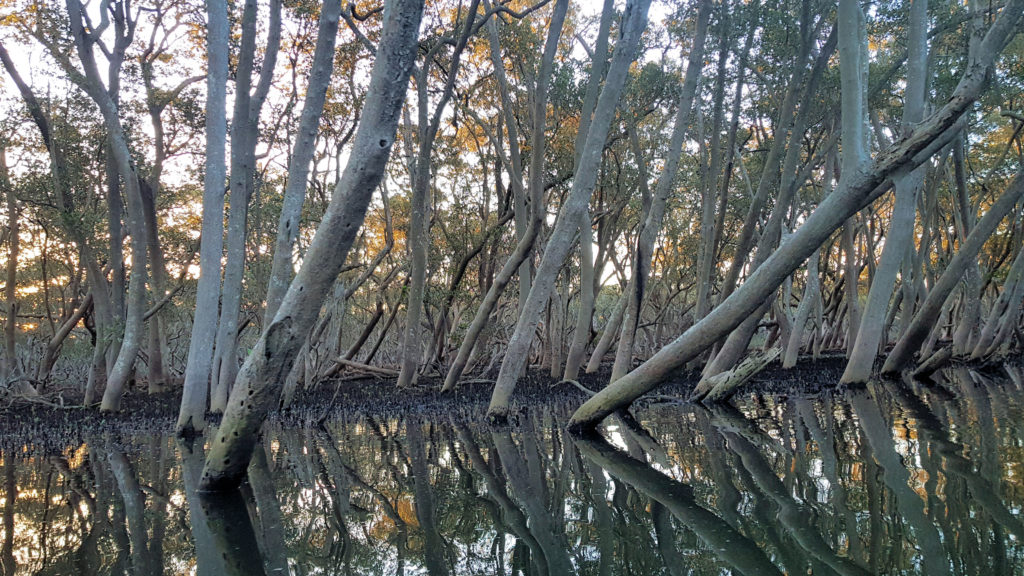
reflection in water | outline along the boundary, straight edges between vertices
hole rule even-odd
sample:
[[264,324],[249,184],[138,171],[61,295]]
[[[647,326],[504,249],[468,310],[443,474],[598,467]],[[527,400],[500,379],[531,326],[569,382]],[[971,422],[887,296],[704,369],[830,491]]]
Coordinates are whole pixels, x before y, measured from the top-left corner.
[[587,575],[720,574],[1024,574],[1024,450],[1024,394],[1019,380],[957,369],[937,376],[927,388],[913,382],[882,384],[828,397],[748,397],[735,408],[657,407],[610,420],[600,437],[574,438],[562,433],[565,408],[534,409],[513,428],[486,428],[455,419],[340,420],[310,429],[268,429],[240,492],[214,498],[196,492],[205,447],[157,435],[122,438],[98,437],[56,453],[39,454],[30,447],[5,448],[0,458],[3,479],[0,503],[0,574],[199,574],[418,574]]

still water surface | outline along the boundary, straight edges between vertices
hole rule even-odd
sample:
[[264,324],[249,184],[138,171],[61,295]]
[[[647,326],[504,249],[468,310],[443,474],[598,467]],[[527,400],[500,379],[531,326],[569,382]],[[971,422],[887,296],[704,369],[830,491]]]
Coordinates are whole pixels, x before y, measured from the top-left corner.
[[602,431],[602,438],[578,439],[562,432],[569,406],[529,410],[512,428],[494,429],[442,416],[378,419],[349,417],[318,428],[269,428],[242,490],[231,497],[207,498],[194,491],[203,464],[203,446],[187,446],[166,435],[102,436],[46,454],[28,447],[2,453],[3,487],[0,560],[3,574],[245,574],[609,575],[838,574],[1024,574],[1024,486],[1024,391],[1019,380],[961,370],[946,373],[935,386],[873,384],[866,389],[828,396],[746,397],[736,407],[709,409],[689,405],[652,407],[637,411],[637,421],[613,420]]

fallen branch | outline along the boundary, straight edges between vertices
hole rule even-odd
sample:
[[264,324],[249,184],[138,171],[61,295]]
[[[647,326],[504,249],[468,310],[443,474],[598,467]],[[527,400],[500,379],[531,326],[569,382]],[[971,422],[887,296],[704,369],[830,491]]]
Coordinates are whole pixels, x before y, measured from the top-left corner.
[[362,371],[389,377],[397,377],[399,373],[397,370],[374,366],[346,359],[343,357],[339,357],[335,360],[335,364],[324,374],[324,378],[328,378],[340,372],[342,368],[347,367]]
[[743,385],[780,355],[780,347],[773,347],[767,351],[751,354],[731,370],[716,375],[707,379],[709,392],[702,396],[697,395],[693,399],[708,403],[717,403],[726,401]]
[[915,369],[912,374],[913,378],[918,379],[926,378],[944,366],[952,358],[953,354],[952,347],[946,346],[937,351],[932,354]]

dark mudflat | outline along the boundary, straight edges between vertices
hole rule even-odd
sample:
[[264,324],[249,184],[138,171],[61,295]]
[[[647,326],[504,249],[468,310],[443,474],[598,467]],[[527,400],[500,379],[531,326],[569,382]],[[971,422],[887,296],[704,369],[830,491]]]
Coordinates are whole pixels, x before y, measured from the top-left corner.
[[[348,419],[366,416],[377,418],[442,415],[468,422],[483,421],[492,388],[491,382],[484,379],[472,379],[451,393],[440,393],[441,380],[423,377],[415,387],[398,390],[393,379],[372,377],[349,379],[342,378],[300,392],[290,409],[272,411],[269,420],[273,425],[286,428],[309,426],[325,419]],[[64,392],[59,397],[47,396],[44,402],[15,400],[0,409],[0,447],[30,446],[34,449],[58,448],[100,435],[128,436],[145,433],[173,433],[180,401],[180,389],[151,394],[140,388],[133,388],[124,396],[120,413],[106,413],[76,405],[80,400],[74,393]],[[773,362],[740,390],[738,396],[765,395],[783,398],[790,395],[811,396],[845,391],[846,387],[838,384],[846,360],[840,354],[814,360],[804,359],[793,369],[783,370],[778,362]],[[568,414],[589,396],[575,385],[550,378],[547,370],[531,369],[517,386],[513,401],[513,417],[531,406],[557,407]],[[684,373],[660,386],[653,394],[638,401],[637,406],[673,401],[684,402],[699,379],[697,373]],[[578,384],[594,392],[603,388],[609,380],[610,366],[604,366],[598,373],[581,375]],[[219,424],[219,415],[208,414],[208,423]]]

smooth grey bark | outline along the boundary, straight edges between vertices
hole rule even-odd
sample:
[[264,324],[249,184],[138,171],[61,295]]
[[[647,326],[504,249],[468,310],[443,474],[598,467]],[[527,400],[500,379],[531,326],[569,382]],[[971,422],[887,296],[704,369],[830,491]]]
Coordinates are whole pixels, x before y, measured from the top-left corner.
[[705,317],[635,370],[596,394],[575,411],[569,423],[571,430],[591,429],[607,416],[654,388],[667,376],[694,358],[732,330],[751,313],[849,217],[875,200],[889,188],[891,176],[898,171],[916,168],[951,141],[964,124],[963,114],[984,90],[987,77],[998,55],[1010,40],[1024,8],[1024,0],[1012,0],[1003,10],[988,31],[982,43],[981,57],[970,64],[946,104],[925,119],[912,134],[905,135],[891,147],[879,154],[872,163],[842,181],[838,189],[827,197],[812,213],[800,228],[795,231],[744,284]]
[[186,365],[181,405],[176,426],[177,435],[186,435],[202,432],[204,427],[208,388],[210,381],[217,325],[221,278],[221,260],[223,252],[224,206],[224,194],[226,178],[226,88],[228,72],[228,44],[229,28],[226,0],[208,0],[206,5],[207,15],[207,58],[208,62],[206,116],[206,149],[200,251],[200,274],[197,284],[196,305]]
[[507,418],[509,400],[525,364],[534,333],[544,307],[550,295],[558,273],[571,247],[571,237],[579,226],[579,215],[586,211],[595,184],[605,142],[630,65],[635,60],[640,37],[647,24],[647,12],[651,0],[632,0],[627,3],[623,19],[623,32],[614,52],[605,83],[597,104],[571,189],[562,207],[537,271],[527,304],[522,313],[507,347],[506,355],[499,372],[488,410],[489,418],[500,420]]
[[721,131],[724,115],[724,110],[726,66],[731,44],[730,29],[730,6],[727,0],[721,3],[719,21],[719,42],[717,72],[712,97],[712,106],[711,139],[709,144],[710,160],[707,173],[701,188],[701,205],[700,240],[698,258],[697,294],[694,313],[696,320],[702,318],[710,308],[710,295],[712,287],[712,276],[716,246],[715,237],[720,233],[715,227],[717,223],[715,213],[716,201],[719,194],[719,183],[722,179],[720,172],[723,156],[721,146]]
[[[801,86],[806,69],[805,62],[810,52],[810,42],[806,41],[801,44],[800,51],[794,66],[795,70],[789,80],[789,85],[781,103],[775,125],[780,127],[779,134],[773,137],[772,144],[765,159],[758,185],[750,200],[750,204],[741,227],[732,262],[724,278],[720,298],[723,302],[736,288],[740,274],[754,245],[757,226],[771,190],[776,187],[779,179],[780,166],[783,162],[789,135],[789,127],[793,121]],[[740,167],[749,188],[749,183],[740,155],[739,159]]]
[[[567,353],[563,380],[573,380],[577,378],[591,335],[596,294],[599,288],[596,280],[593,247],[593,224],[589,210],[580,216],[580,278],[579,305],[573,338]],[[600,91],[601,84],[608,64],[608,44],[613,6],[612,1],[606,0],[602,11],[597,40],[593,52],[590,75],[584,97],[583,107],[580,113],[580,121],[574,144],[574,169],[577,167]],[[521,304],[525,305],[529,285],[525,293],[521,290]]]
[[4,328],[4,360],[2,377],[7,380],[16,375],[17,365],[15,344],[17,311],[18,306],[16,289],[17,277],[17,268],[19,249],[19,210],[17,200],[10,182],[6,156],[6,147],[0,143],[0,190],[6,196],[8,249],[4,297],[6,304],[7,319]]
[[[981,276],[977,260],[974,260],[967,268],[965,281],[962,288],[960,306],[960,315],[953,336],[953,353],[957,356],[966,356],[972,349],[976,334],[976,329],[980,321]],[[966,238],[976,222],[976,210],[968,195],[965,160],[966,134],[953,143],[954,174],[955,188],[958,201],[954,213],[958,238]]]
[[83,72],[70,68],[66,69],[97,105],[103,117],[109,145],[125,188],[128,221],[131,237],[132,266],[128,294],[127,313],[122,341],[109,375],[101,404],[101,411],[118,411],[123,391],[133,370],[144,332],[143,320],[146,304],[147,253],[145,220],[142,208],[139,181],[119,116],[117,104],[104,86],[95,60],[94,47],[98,40],[94,32],[86,32],[83,21],[82,6],[79,0],[66,0],[71,30]]
[[612,312],[592,353],[586,367],[586,373],[593,373],[598,371],[605,355],[615,342],[615,338],[619,334],[623,319],[627,302],[628,295],[623,293]]
[[1007,188],[981,219],[960,246],[939,278],[930,289],[926,299],[914,316],[907,330],[901,337],[887,357],[881,372],[888,375],[896,374],[909,365],[914,355],[925,341],[934,326],[950,294],[960,282],[967,269],[975,260],[979,251],[1001,221],[1024,196],[1024,170],[1018,172]]
[[819,263],[820,257],[820,247],[808,260],[805,287],[793,324],[789,339],[784,345],[785,347],[782,362],[782,367],[787,369],[795,366],[803,341],[804,331],[820,289]]
[[563,380],[572,380],[576,379],[582,364],[587,346],[591,337],[592,320],[595,302],[594,283],[595,274],[594,263],[592,226],[591,217],[588,210],[580,216],[580,263],[579,306],[572,341],[566,354],[565,367],[563,374]]
[[[799,142],[803,138],[809,123],[810,107],[802,104],[788,129],[789,135],[780,137],[789,142],[781,168],[778,197],[757,241],[756,248],[751,264],[751,269],[755,270],[761,266],[782,240],[783,224],[798,189],[810,175],[810,171],[824,156],[826,162],[831,158],[835,140],[835,134],[825,143],[820,146],[815,156],[807,161],[801,170],[797,169],[802,147]],[[705,368],[700,382],[694,392],[694,397],[700,398],[710,392],[713,386],[710,379],[737,367],[746,351],[762,317],[767,313],[775,300],[774,296],[766,299],[759,309],[745,319],[727,338],[718,352]],[[803,97],[805,103],[813,99],[827,63],[836,48],[837,32],[833,29],[818,55],[807,79]],[[726,391],[724,387],[719,393]]]
[[293,263],[293,249],[298,234],[302,209],[306,194],[310,164],[313,158],[318,130],[333,69],[336,42],[341,10],[341,2],[327,2],[321,6],[316,43],[297,134],[288,168],[287,184],[284,191],[266,299],[264,323],[269,324],[273,319],[291,280]]
[[463,25],[451,57],[445,85],[439,101],[433,105],[433,116],[429,112],[431,105],[428,95],[429,69],[438,52],[447,43],[439,42],[429,51],[422,64],[415,72],[418,116],[418,152],[410,167],[413,186],[408,241],[411,257],[409,292],[406,310],[406,324],[402,342],[401,368],[397,382],[398,387],[405,388],[414,384],[423,354],[421,318],[424,306],[428,254],[430,243],[429,235],[432,174],[431,156],[444,111],[453,94],[463,52],[473,29],[480,0],[471,0]]
[[[842,145],[840,181],[857,172],[863,164],[869,160],[868,141],[868,113],[866,97],[867,83],[867,40],[864,14],[859,2],[855,0],[840,0],[837,16],[837,22],[840,33],[839,42],[840,65]],[[844,254],[844,269],[847,316],[847,351],[850,351],[859,329],[861,315],[859,297],[859,266],[856,256],[856,224],[852,215],[844,224],[841,237],[841,247]]]
[[[866,382],[869,378],[884,335],[886,314],[895,284],[897,275],[913,237],[916,214],[917,195],[923,184],[926,167],[919,167],[906,175],[894,177],[895,203],[881,257],[870,287],[867,301],[861,317],[855,343],[840,381],[845,383]],[[927,85],[928,33],[928,0],[912,0],[909,17],[907,75],[902,122],[904,131],[908,131],[923,118]]]
[[271,84],[281,38],[281,0],[271,0],[267,42],[261,69],[254,92],[252,86],[256,46],[258,8],[256,0],[245,0],[242,18],[242,34],[235,78],[236,88],[231,130],[230,169],[230,205],[226,234],[226,254],[221,302],[221,311],[218,325],[211,384],[210,409],[215,412],[222,412],[238,371],[238,356],[237,349],[246,248],[248,210],[255,183],[256,162],[255,149],[257,144],[260,114]]
[[1009,269],[1001,292],[995,301],[971,353],[971,359],[981,359],[991,354],[1001,346],[1003,342],[999,337],[1003,332],[1005,327],[1011,326],[1016,322],[1017,312],[1024,295],[1024,249],[1019,249]]
[[672,193],[693,106],[693,102],[703,67],[705,39],[712,6],[710,0],[703,0],[698,10],[697,21],[684,80],[679,93],[678,107],[668,152],[662,172],[659,177],[646,217],[638,234],[629,283],[625,295],[626,301],[616,354],[611,376],[612,383],[631,369],[635,338],[649,277],[655,242],[661,229],[668,197]]
[[323,219],[306,253],[302,266],[286,293],[275,319],[264,331],[243,366],[231,395],[217,436],[213,441],[203,474],[203,490],[222,491],[234,489],[244,477],[259,429],[269,409],[277,403],[281,384],[289,372],[302,345],[342,267],[364,219],[373,192],[381,182],[394,140],[411,70],[415,60],[418,33],[423,4],[421,0],[391,0],[386,5],[383,16],[384,23],[364,107],[356,133],[349,161],[337,184]]
[[[457,384],[468,364],[475,346],[503,292],[517,271],[522,271],[522,266],[533,252],[535,242],[544,224],[545,213],[543,205],[544,180],[544,153],[546,149],[546,136],[547,100],[553,63],[569,0],[560,0],[556,6],[562,6],[553,15],[549,28],[540,68],[534,88],[533,129],[531,136],[530,177],[528,185],[531,212],[529,225],[506,262],[496,276],[484,297],[466,333],[455,358],[446,376],[442,391],[451,391]],[[497,32],[491,32],[492,62],[499,59],[494,53],[497,42]],[[516,175],[512,173],[512,185],[517,187]],[[510,147],[518,146],[518,142],[510,142]],[[502,72],[498,77],[499,83],[504,76]],[[507,110],[510,103],[503,101]]]

